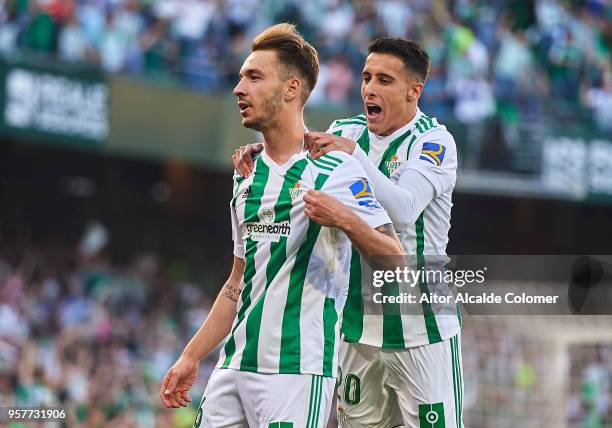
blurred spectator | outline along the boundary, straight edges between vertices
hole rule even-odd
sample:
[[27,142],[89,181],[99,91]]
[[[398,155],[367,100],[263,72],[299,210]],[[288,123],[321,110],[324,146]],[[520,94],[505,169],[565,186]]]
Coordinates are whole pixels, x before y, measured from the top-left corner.
[[341,56],[333,57],[325,64],[328,74],[334,78],[326,80],[324,88],[327,101],[334,104],[346,104],[349,98],[349,95],[354,85],[355,77],[346,60]]
[[10,56],[16,52],[17,46],[17,39],[20,29],[16,7],[11,7],[7,4],[2,7],[2,3],[0,3],[0,55]]
[[603,130],[609,131],[612,130],[612,66],[607,62],[601,78],[601,84],[594,86],[587,90],[586,95],[586,104],[593,110],[595,118],[599,127]]
[[499,51],[493,67],[493,74],[498,95],[504,99],[516,102],[528,92],[529,88],[529,81],[536,71],[533,67],[533,62],[532,55],[526,42],[526,38],[524,34],[517,31],[513,31],[508,23],[500,22],[498,29],[499,45]]
[[537,0],[531,1],[499,0],[493,3],[480,0],[446,1],[348,0],[281,1],[277,0],[31,0],[27,1],[3,0],[0,4],[0,55],[11,56],[19,53],[55,55],[63,61],[92,64],[112,73],[127,73],[168,80],[178,80],[189,87],[209,91],[226,91],[233,86],[243,58],[248,54],[251,38],[266,26],[278,21],[291,21],[317,47],[321,61],[320,87],[315,90],[311,104],[358,105],[360,100],[357,88],[367,46],[374,37],[388,35],[416,40],[426,48],[432,59],[431,74],[422,98],[423,108],[443,121],[454,118],[468,125],[490,120],[494,115],[501,117],[503,126],[514,128],[510,133],[518,135],[520,126],[536,123],[583,122],[589,117],[602,130],[610,130],[610,54],[612,42],[612,27],[609,21],[612,5],[602,0],[571,2],[559,0]]
[[80,24],[76,15],[74,13],[67,22],[60,33],[58,40],[58,54],[61,59],[68,62],[82,62],[87,60],[89,56],[88,53],[90,46],[87,39],[87,35],[84,29]]
[[25,30],[24,36],[26,47],[34,51],[38,51],[47,53],[51,53],[56,48],[55,44],[57,29],[57,23],[41,6],[37,1],[29,2],[30,10],[30,20]]

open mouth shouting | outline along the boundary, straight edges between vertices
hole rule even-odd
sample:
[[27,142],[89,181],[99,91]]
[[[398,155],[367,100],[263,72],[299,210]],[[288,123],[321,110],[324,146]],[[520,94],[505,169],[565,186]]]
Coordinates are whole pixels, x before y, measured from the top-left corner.
[[382,113],[383,109],[378,104],[371,102],[367,102],[365,103],[366,111],[366,117],[368,121],[373,121],[380,117]]
[[240,114],[244,116],[245,115],[247,110],[250,106],[250,104],[245,101],[238,101],[238,106],[240,110]]

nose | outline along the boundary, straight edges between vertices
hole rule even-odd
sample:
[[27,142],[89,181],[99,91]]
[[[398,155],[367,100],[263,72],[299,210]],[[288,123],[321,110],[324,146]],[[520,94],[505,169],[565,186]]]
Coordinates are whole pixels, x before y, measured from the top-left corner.
[[376,95],[374,79],[371,79],[370,81],[366,83],[364,81],[363,94],[364,99],[370,97],[375,97]]
[[238,97],[246,95],[246,93],[243,82],[243,79],[240,79],[240,80],[233,90],[233,94]]

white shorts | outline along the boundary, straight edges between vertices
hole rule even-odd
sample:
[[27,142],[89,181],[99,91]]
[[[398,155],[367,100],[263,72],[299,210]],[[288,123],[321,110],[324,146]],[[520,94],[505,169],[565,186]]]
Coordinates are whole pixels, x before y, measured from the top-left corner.
[[215,369],[210,378],[202,399],[193,428],[325,428],[330,414],[336,378],[313,375],[287,374],[264,374],[226,369]]
[[409,428],[464,428],[461,421],[463,388],[462,375],[462,365],[459,334],[453,338],[434,344],[400,350],[386,349],[361,344],[341,343],[339,383],[337,408],[339,425],[344,428],[371,427],[388,428],[402,426]]

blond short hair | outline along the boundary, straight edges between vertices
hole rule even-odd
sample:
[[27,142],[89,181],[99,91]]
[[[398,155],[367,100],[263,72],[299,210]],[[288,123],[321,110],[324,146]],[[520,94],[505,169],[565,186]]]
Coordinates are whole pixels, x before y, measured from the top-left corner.
[[319,70],[319,63],[317,53],[313,46],[306,42],[302,35],[297,31],[295,25],[287,23],[280,23],[267,28],[254,38],[252,45],[252,51],[263,50],[272,50],[276,52],[279,61],[283,67],[283,78],[287,79],[291,77],[298,76],[302,82],[302,88],[301,95],[302,105],[306,102],[316,84]]

